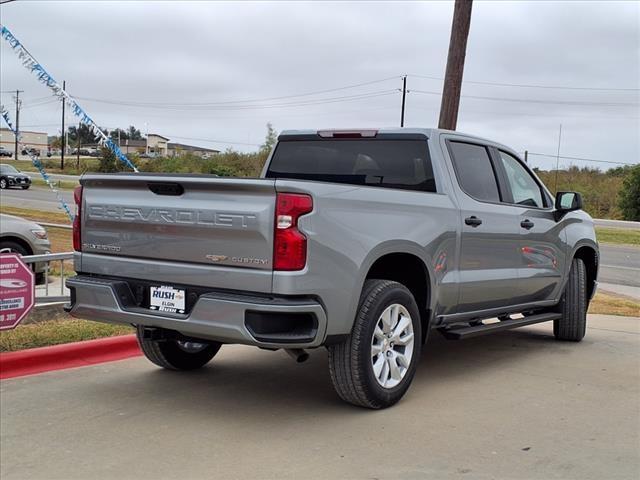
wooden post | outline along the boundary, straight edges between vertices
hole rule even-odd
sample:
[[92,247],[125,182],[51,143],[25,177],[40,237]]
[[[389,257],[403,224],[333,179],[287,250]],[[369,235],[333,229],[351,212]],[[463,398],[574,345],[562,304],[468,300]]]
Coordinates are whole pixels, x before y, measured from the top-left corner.
[[455,0],[451,34],[446,71],[443,89],[439,122],[439,128],[452,130],[456,130],[465,58],[467,41],[470,25],[472,6],[472,0]]

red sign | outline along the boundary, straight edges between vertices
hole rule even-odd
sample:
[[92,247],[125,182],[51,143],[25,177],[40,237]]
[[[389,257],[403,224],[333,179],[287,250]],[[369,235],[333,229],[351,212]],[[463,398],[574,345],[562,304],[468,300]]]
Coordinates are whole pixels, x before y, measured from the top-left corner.
[[19,323],[30,311],[35,303],[34,294],[34,274],[30,268],[22,261],[19,255],[13,254],[0,254],[0,330],[11,329],[16,327]]

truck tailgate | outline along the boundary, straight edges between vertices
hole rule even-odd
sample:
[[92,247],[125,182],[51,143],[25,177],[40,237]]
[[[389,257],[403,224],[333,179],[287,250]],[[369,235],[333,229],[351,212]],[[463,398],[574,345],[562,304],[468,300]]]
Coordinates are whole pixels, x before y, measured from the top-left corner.
[[[118,174],[114,175],[86,175],[80,180],[83,187],[82,228],[82,270],[89,268],[98,269],[100,274],[118,276],[125,258],[129,266],[135,265],[135,259],[140,259],[140,266],[149,265],[151,260],[188,271],[192,267],[196,278],[203,278],[204,269],[208,286],[234,288],[231,271],[255,272],[266,278],[272,267],[275,196],[274,180],[225,178],[186,175]],[[162,278],[144,278],[150,280],[164,281]]]

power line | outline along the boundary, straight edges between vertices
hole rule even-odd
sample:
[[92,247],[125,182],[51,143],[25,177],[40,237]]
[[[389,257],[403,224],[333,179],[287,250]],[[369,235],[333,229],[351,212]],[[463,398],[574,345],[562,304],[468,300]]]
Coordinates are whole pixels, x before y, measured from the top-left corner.
[[[482,100],[499,101],[523,103],[546,104],[572,105],[575,106],[601,106],[624,107],[638,107],[639,103],[603,102],[586,102],[570,101],[548,100],[526,99],[519,99],[503,97],[480,96],[472,95],[461,95],[462,98],[478,99]],[[433,95],[441,95],[440,92],[417,90],[410,90],[410,93],[415,93]]]
[[23,107],[23,109],[27,109],[32,108],[44,106],[49,104],[56,103],[59,101],[57,98],[52,98],[50,99],[45,101],[41,101],[36,103],[27,103],[27,105]]
[[[166,134],[174,138],[185,140],[202,141],[211,143],[215,143],[235,145],[242,145],[260,147],[262,144],[258,144],[243,142],[237,142],[223,141],[212,139],[197,138],[189,137],[184,137],[170,134]],[[172,141],[168,143],[173,143]]]
[[551,154],[547,154],[537,153],[528,152],[528,155],[540,156],[545,157],[566,159],[580,161],[586,161],[590,162],[612,164],[627,165],[631,166],[638,165],[637,163],[631,163],[611,161],[605,160],[586,158],[581,157],[561,156]]
[[295,107],[327,104],[361,100],[397,94],[399,92],[395,89],[391,89],[344,96],[323,98],[324,99],[312,99],[304,101],[300,101],[260,105],[261,104],[247,105],[210,105],[174,106],[165,106],[148,104],[142,105],[130,102],[106,100],[87,97],[74,97],[88,102],[102,103],[121,106],[141,108],[147,108],[177,111],[192,111],[225,110],[229,111],[238,110],[248,110],[278,108]]
[[128,105],[144,107],[148,106],[159,107],[181,107],[218,106],[233,105],[254,102],[262,102],[317,95],[361,87],[379,83],[399,78],[399,76],[394,76],[381,79],[328,89],[298,94],[263,98],[239,100],[233,100],[213,102],[187,102],[183,103],[177,102],[144,102],[128,101],[104,100],[81,97],[75,97],[84,100],[99,101],[105,103],[111,103],[120,104],[122,102]]
[[[640,91],[640,88],[627,88],[595,87],[584,87],[562,86],[541,85],[529,84],[519,84],[507,83],[491,82],[477,81],[463,80],[463,83],[483,85],[507,87],[528,88],[551,89],[571,90],[594,91]],[[414,74],[408,74],[411,76],[435,80],[445,80],[442,77]]]

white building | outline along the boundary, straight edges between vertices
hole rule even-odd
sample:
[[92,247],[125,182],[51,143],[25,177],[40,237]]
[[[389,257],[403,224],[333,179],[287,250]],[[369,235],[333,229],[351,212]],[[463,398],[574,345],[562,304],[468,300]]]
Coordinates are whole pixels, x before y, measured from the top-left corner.
[[[42,132],[26,131],[24,130],[20,132],[22,148],[34,148],[40,152],[40,155],[46,155],[48,148],[48,136],[46,132]],[[12,152],[14,151],[15,137],[12,131],[6,128],[0,128],[0,145]],[[19,150],[18,154],[21,154]]]

